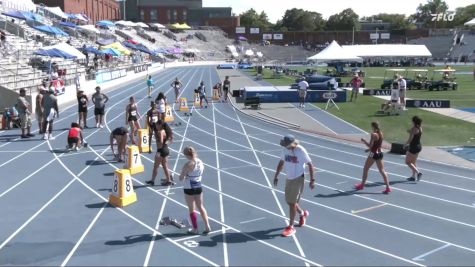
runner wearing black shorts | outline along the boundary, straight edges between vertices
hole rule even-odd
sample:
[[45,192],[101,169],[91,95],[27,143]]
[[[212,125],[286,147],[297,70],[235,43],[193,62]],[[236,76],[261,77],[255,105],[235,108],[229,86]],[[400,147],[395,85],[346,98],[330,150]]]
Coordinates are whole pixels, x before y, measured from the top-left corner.
[[413,126],[408,130],[409,136],[408,140],[407,140],[405,145],[406,151],[406,157],[405,162],[412,171],[412,176],[406,179],[409,181],[418,181],[422,178],[422,173],[418,169],[416,163],[419,154],[422,149],[421,141],[422,131],[422,126],[421,128],[422,120],[418,116],[414,116],[412,119]]
[[131,141],[131,143],[135,145],[136,144],[135,140],[135,136],[137,136],[138,130],[140,127],[139,118],[141,117],[134,97],[133,96],[129,98],[129,103],[126,108],[125,112],[126,118],[126,124],[130,125],[131,131],[130,135]]
[[174,185],[173,179],[170,174],[168,167],[168,158],[169,154],[168,143],[173,141],[173,134],[170,126],[160,119],[154,126],[153,131],[156,139],[157,149],[155,156],[153,170],[151,180],[145,182],[153,186],[155,183],[156,175],[157,177],[160,165],[162,165],[164,170],[165,176],[165,180],[160,184],[163,186],[167,186]]
[[228,98],[228,94],[230,90],[231,86],[230,79],[229,81],[229,76],[226,76],[224,82],[223,80],[223,85],[224,101],[226,102]]
[[84,91],[80,90],[79,89],[77,98],[78,102],[78,114],[79,118],[78,122],[79,126],[83,125],[84,128],[88,128],[87,123],[87,114],[88,110],[87,108],[89,100],[87,96],[87,95],[84,94]]
[[151,147],[153,135],[154,133],[153,129],[155,129],[156,125],[156,123],[160,120],[161,116],[156,104],[154,101],[151,101],[151,105],[150,103],[151,108],[147,113],[147,119],[146,124],[149,130],[149,153],[153,152],[152,151]]
[[[110,144],[112,152],[114,156],[117,160],[119,162],[123,162],[124,160],[125,155],[125,151],[127,143],[128,132],[127,128],[123,127],[118,127],[111,132],[110,137]],[[115,154],[114,145],[114,139],[117,144],[117,155]]]
[[205,224],[205,229],[202,234],[208,234],[211,230],[209,223],[207,212],[205,208],[203,203],[202,184],[201,182],[204,169],[204,164],[197,156],[196,150],[192,147],[186,147],[183,151],[184,156],[189,160],[183,167],[180,176],[180,181],[184,181],[184,193],[186,202],[189,210],[189,214],[192,224],[192,229],[187,230],[191,234],[198,234],[197,214],[195,210],[195,206],[199,209],[200,213]]
[[383,154],[381,148],[383,141],[383,134],[379,127],[379,124],[376,122],[372,122],[371,124],[373,132],[371,134],[371,138],[369,143],[363,138],[360,140],[369,148],[364,151],[369,153],[364,166],[362,181],[360,184],[355,185],[355,190],[360,190],[364,189],[366,181],[368,176],[368,172],[375,161],[379,171],[383,177],[386,188],[383,192],[385,195],[391,191],[387,174],[384,168]]

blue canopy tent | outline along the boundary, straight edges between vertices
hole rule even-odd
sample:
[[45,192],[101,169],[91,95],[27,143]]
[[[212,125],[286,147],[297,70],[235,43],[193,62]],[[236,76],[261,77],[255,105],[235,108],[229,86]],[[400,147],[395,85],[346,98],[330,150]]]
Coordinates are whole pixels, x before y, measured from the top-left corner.
[[105,54],[109,54],[113,56],[121,56],[122,54],[119,50],[112,48],[108,48],[101,51]]
[[98,50],[98,49],[91,46],[89,47],[79,49],[84,52],[90,53],[98,55],[101,55],[106,54],[102,51]]
[[111,21],[105,20],[104,20],[97,22],[96,25],[103,27],[115,27],[115,24]]
[[68,36],[70,35],[60,29],[52,26],[42,25],[40,26],[33,26],[33,28],[37,29],[37,30],[45,32],[50,34],[64,36]]
[[60,50],[56,48],[51,48],[53,49],[40,49],[33,53],[36,55],[54,57],[59,57],[67,59],[75,59],[76,57],[76,56],[69,54],[64,51]]
[[30,12],[20,11],[8,11],[6,12],[2,12],[3,15],[16,18],[18,19],[36,21],[41,21],[44,19],[41,16]]
[[71,22],[66,21],[64,22],[60,22],[59,25],[72,28],[77,28],[77,25]]
[[100,39],[96,41],[97,44],[101,46],[106,46],[116,42],[116,40],[114,39]]
[[152,55],[156,54],[155,53],[143,45],[141,44],[137,44],[136,46],[139,51]]
[[135,49],[133,50],[138,50],[137,45],[134,44],[127,41],[123,41],[125,42],[122,42],[122,46],[123,45],[128,48]]

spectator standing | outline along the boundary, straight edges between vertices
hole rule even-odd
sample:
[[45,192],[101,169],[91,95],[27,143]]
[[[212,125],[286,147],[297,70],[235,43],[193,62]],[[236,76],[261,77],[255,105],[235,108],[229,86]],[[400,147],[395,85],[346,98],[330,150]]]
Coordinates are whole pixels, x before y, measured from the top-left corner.
[[84,93],[82,90],[79,90],[77,95],[78,105],[78,118],[79,116],[78,123],[81,128],[82,126],[80,125],[83,125],[84,128],[88,128],[87,123],[87,118],[88,108],[87,108],[89,101],[88,97]]
[[360,85],[361,87],[362,82],[361,77],[360,79],[359,75],[355,74],[351,81],[350,82],[352,87],[352,91],[350,99],[350,103],[353,99],[354,96],[355,101],[356,101],[359,91]]
[[305,101],[307,93],[309,86],[308,82],[307,82],[305,77],[302,77],[302,80],[298,83],[299,91],[298,91],[300,103],[300,107],[303,108],[305,107]]
[[154,86],[154,83],[151,75],[148,75],[147,81],[146,82],[148,90],[148,98],[151,98],[152,97],[151,94],[152,91]]
[[96,124],[96,128],[102,128],[104,127],[103,120],[105,113],[105,105],[108,101],[109,99],[105,94],[101,93],[101,89],[98,85],[95,89],[96,91],[92,96],[92,102],[93,102],[95,106],[94,115],[95,113]]
[[282,234],[285,237],[294,235],[296,231],[294,228],[294,220],[297,213],[300,215],[299,226],[304,226],[309,213],[307,210],[303,210],[299,205],[299,201],[303,193],[305,179],[304,174],[306,165],[308,166],[310,177],[310,189],[314,189],[315,185],[315,181],[312,161],[311,160],[305,148],[300,145],[293,135],[287,135],[280,141],[280,145],[285,148],[282,152],[280,160],[277,167],[274,179],[274,186],[277,186],[278,182],[278,176],[284,167],[287,177],[285,188],[285,199],[289,206],[289,225],[284,230]]
[[45,92],[46,94],[46,89],[43,84],[39,87],[38,91],[38,95],[37,93],[35,104],[36,102],[35,109],[35,113],[38,124],[39,130],[39,134],[43,134],[43,133],[44,111],[42,106],[42,102]]
[[27,138],[35,136],[31,133],[31,105],[26,98],[26,90],[22,88],[19,92],[20,94],[17,100],[15,107],[18,112],[21,122],[21,138]]
[[43,129],[44,134],[43,139],[46,140],[53,140],[55,139],[53,135],[52,136],[54,118],[59,117],[59,111],[56,97],[54,95],[54,91],[51,87],[48,92],[43,98],[42,104],[44,112],[44,122]]
[[231,83],[229,79],[229,76],[226,76],[224,81],[223,82],[223,89],[224,97],[224,101],[227,102],[228,96],[228,94],[231,89]]
[[401,74],[398,78],[399,95],[400,99],[400,103],[403,107],[404,110],[406,110],[405,97],[406,93],[407,85],[406,81],[402,75]]

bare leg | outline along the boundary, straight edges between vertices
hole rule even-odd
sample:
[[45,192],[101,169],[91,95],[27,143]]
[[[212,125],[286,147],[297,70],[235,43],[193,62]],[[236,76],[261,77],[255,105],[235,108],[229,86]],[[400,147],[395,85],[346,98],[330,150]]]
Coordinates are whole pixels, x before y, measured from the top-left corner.
[[386,188],[388,188],[390,187],[387,173],[385,172],[384,165],[384,161],[382,160],[377,160],[376,163],[379,171],[383,177]]
[[368,172],[372,165],[373,165],[374,161],[374,159],[370,157],[368,157],[365,163],[363,171],[362,180],[361,184],[364,186],[366,182],[368,176]]
[[158,152],[155,156],[154,164],[153,169],[151,181],[154,182],[158,174],[158,170],[162,161],[161,157],[160,156]]
[[406,158],[405,162],[412,171],[412,177],[416,177],[416,176],[419,172],[417,168],[415,163],[418,155],[417,154],[415,155],[409,152],[406,152]]
[[200,210],[200,213],[205,224],[205,231],[208,231],[208,233],[211,229],[209,223],[207,212],[203,204],[203,194],[202,192],[199,196],[195,196],[194,199],[196,203],[197,208]]
[[165,157],[161,159],[162,167],[163,165],[164,173],[166,178],[166,182],[172,182],[172,181],[168,167],[168,157]]

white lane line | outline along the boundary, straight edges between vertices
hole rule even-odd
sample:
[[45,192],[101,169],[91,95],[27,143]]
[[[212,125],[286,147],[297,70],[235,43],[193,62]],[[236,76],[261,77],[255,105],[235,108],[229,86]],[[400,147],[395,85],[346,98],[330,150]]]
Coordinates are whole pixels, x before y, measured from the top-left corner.
[[[249,165],[250,164],[246,165],[241,165],[232,167],[224,168],[220,168],[220,170],[230,170],[243,168],[250,167],[254,167],[254,165]],[[224,150],[220,150],[218,151],[222,151]]]
[[[337,212],[357,217],[361,219],[395,229],[401,231],[412,234],[417,236],[422,237],[442,243],[450,243],[449,242],[432,237],[414,232],[406,229],[384,223],[374,220],[373,220],[354,214],[328,206],[312,201],[302,198],[302,201],[308,202]],[[228,174],[239,179],[255,184],[259,186],[267,188],[271,190],[274,190],[279,193],[284,194],[284,192],[278,190],[272,189],[273,188],[258,183],[240,176],[224,171],[223,172]],[[469,251],[475,252],[475,249],[473,249],[459,245],[451,243],[452,245]],[[204,147],[209,148],[203,145],[192,140],[189,141],[192,142]],[[224,153],[220,153],[226,156],[231,157]],[[213,166],[205,164],[211,168],[213,168]],[[270,168],[266,168],[267,170],[272,171]],[[463,222],[459,222],[460,224],[465,225]],[[273,157],[278,157],[273,155],[269,155]],[[448,221],[452,221],[454,220],[446,219]],[[248,162],[250,165],[254,163]],[[248,161],[242,160],[240,160],[246,162]],[[432,217],[436,217],[434,214]],[[235,158],[239,161],[240,159]],[[353,242],[357,242],[355,241],[351,240]],[[329,172],[332,173],[334,172]]]
[[[218,150],[219,150],[218,146],[217,131],[216,127],[215,104],[212,104],[212,119],[213,123],[214,141],[215,148],[216,152],[215,151],[216,166],[218,182],[218,190],[222,192],[222,184],[220,166],[220,162]],[[229,266],[228,248],[226,234],[226,229],[223,225],[221,229],[222,234],[224,266]],[[220,218],[222,223],[225,223],[225,216],[224,211],[223,196],[219,195]],[[208,67],[210,86],[211,89],[213,83],[211,76],[211,71]]]
[[349,181],[345,181],[336,183],[338,185],[340,185],[348,182]]
[[260,217],[260,218],[249,220],[240,222],[240,224],[244,224],[258,221],[265,219],[267,217]]
[[452,245],[450,244],[446,244],[440,247],[423,254],[413,258],[412,260],[417,261],[425,261],[424,257],[425,257],[439,251],[448,247]]
[[[203,237],[203,235],[191,235],[186,237],[175,239],[173,239],[177,242],[181,242],[192,239],[195,239],[199,237]],[[210,236],[214,234],[222,232],[222,230],[220,229],[218,230],[217,230],[209,232],[207,236]],[[226,228],[226,230],[231,230],[230,228]]]
[[105,207],[109,204],[106,202],[105,201],[103,205],[101,208],[89,225],[83,233],[79,240],[78,240],[74,246],[63,261],[60,266],[63,267],[68,263],[70,259],[76,251],[77,250],[79,246],[90,231],[91,230],[93,226],[101,215],[105,209]]
[[334,134],[336,135],[339,133],[337,133],[323,123],[311,116],[305,112],[304,112],[300,109],[295,106],[294,106],[298,111],[308,117],[312,120],[316,122],[322,126],[327,129]]
[[[155,191],[160,192],[165,192],[171,190],[169,191],[174,190],[181,189],[184,187],[182,186],[172,186],[174,187],[170,187],[168,188],[155,190]],[[169,192],[168,194],[173,194],[173,192]]]
[[[143,266],[145,267],[149,265],[150,258],[153,250],[157,235],[158,234],[154,233],[152,235],[152,239],[149,244],[149,245],[144,261]],[[168,199],[164,199],[158,215],[157,220],[155,225],[155,229],[159,230],[160,225],[160,221],[163,216],[163,213]],[[173,169],[173,172],[175,172],[180,157],[180,153],[178,153],[175,162]],[[182,91],[184,91],[196,73],[197,70],[195,70],[192,75],[190,79],[183,89]],[[170,191],[172,186],[168,186],[165,191],[166,196],[167,195],[171,195]],[[185,138],[181,138],[180,149],[181,152],[184,142]],[[187,122],[184,132],[183,136],[185,137],[188,129],[188,124]],[[175,108],[175,104],[177,103],[173,103],[172,110],[176,109]],[[172,89],[172,87],[165,92],[165,95]],[[188,121],[189,123],[190,118],[189,116]],[[172,175],[172,173],[169,174]]]
[[388,205],[384,203],[382,204],[381,204],[370,207],[358,210],[351,210],[351,213],[354,214],[360,213],[363,212],[372,210]]
[[[241,127],[242,131],[241,135],[244,135],[250,147],[253,151],[254,156],[257,163],[265,179],[268,186],[271,187],[272,185],[266,172],[263,165],[260,160],[252,143],[248,135],[243,123],[240,118],[236,110],[234,108],[234,112]],[[285,213],[277,196],[274,190],[270,191],[277,205],[281,215],[283,215],[285,219],[284,220],[285,223],[288,223],[287,218],[285,218]],[[305,252],[304,252],[300,243],[295,234],[292,237],[298,250],[300,254],[303,258],[306,258]],[[307,262],[306,261],[304,265],[309,266]]]

